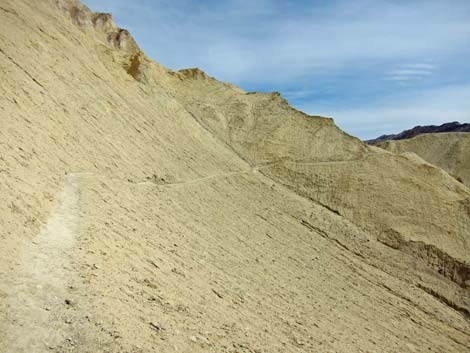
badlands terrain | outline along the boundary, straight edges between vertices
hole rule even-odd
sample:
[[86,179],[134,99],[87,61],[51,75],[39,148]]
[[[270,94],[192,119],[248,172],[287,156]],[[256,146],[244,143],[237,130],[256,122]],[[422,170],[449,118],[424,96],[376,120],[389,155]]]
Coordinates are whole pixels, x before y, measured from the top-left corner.
[[198,69],[171,71],[146,57],[128,31],[116,27],[110,14],[94,13],[74,0],[1,0],[0,5],[0,303],[0,352],[463,352],[470,352],[470,188],[443,170],[444,165],[400,148],[387,150],[366,144],[338,129],[332,119],[307,115],[291,107],[279,94],[246,92],[235,86],[217,81]]
[[441,168],[470,188],[470,132],[450,132],[448,133],[431,133],[421,134],[410,139],[396,140],[392,140],[378,143],[375,145],[395,153],[412,152],[416,154],[428,162]]

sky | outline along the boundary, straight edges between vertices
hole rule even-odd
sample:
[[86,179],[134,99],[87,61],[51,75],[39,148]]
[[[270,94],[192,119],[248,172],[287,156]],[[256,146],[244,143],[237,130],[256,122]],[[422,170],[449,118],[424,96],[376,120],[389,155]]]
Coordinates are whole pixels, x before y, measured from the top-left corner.
[[248,91],[278,91],[295,107],[312,115],[320,115],[334,118],[337,125],[352,135],[365,139],[373,138],[383,134],[396,133],[417,125],[439,124],[451,121],[470,122],[470,0],[273,0],[82,0],[94,11],[111,12],[118,26],[128,29],[141,47],[151,58],[172,69],[198,67],[220,80],[234,83]]

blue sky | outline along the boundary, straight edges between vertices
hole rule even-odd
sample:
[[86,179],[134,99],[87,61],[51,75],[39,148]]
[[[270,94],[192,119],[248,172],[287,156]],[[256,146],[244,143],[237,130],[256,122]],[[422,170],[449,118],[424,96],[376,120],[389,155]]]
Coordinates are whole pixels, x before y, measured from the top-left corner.
[[218,79],[235,83],[248,91],[279,91],[296,107],[310,114],[333,117],[338,125],[349,133],[364,139],[395,132],[418,125],[443,123],[450,121],[470,122],[470,0],[335,0],[329,1],[253,0],[83,0],[93,11],[112,12],[118,26],[129,29],[145,52],[158,62],[172,69],[178,69],[197,66]]

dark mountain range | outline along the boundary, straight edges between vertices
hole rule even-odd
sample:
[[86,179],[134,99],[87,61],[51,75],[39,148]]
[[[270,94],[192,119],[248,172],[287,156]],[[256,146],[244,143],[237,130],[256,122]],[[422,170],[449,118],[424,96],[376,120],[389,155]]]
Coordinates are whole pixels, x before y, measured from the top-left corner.
[[470,132],[470,123],[464,123],[462,124],[458,122],[450,122],[438,126],[434,125],[422,126],[417,126],[411,129],[403,131],[397,134],[383,135],[375,139],[365,141],[370,144],[374,144],[385,141],[392,140],[399,140],[408,139],[416,136],[421,134],[432,133],[457,132]]

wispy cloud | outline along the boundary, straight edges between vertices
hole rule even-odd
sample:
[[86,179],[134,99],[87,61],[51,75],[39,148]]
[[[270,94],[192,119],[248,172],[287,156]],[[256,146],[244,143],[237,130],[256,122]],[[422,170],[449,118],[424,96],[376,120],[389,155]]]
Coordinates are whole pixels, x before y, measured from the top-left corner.
[[407,64],[403,65],[398,69],[388,72],[384,79],[388,80],[402,82],[406,82],[414,80],[419,80],[427,77],[432,75],[435,69],[438,69],[435,65],[420,63],[414,64]]
[[437,68],[437,66],[432,64],[426,63],[415,63],[413,64],[407,64],[403,65],[403,68],[409,69],[426,70],[433,70]]

